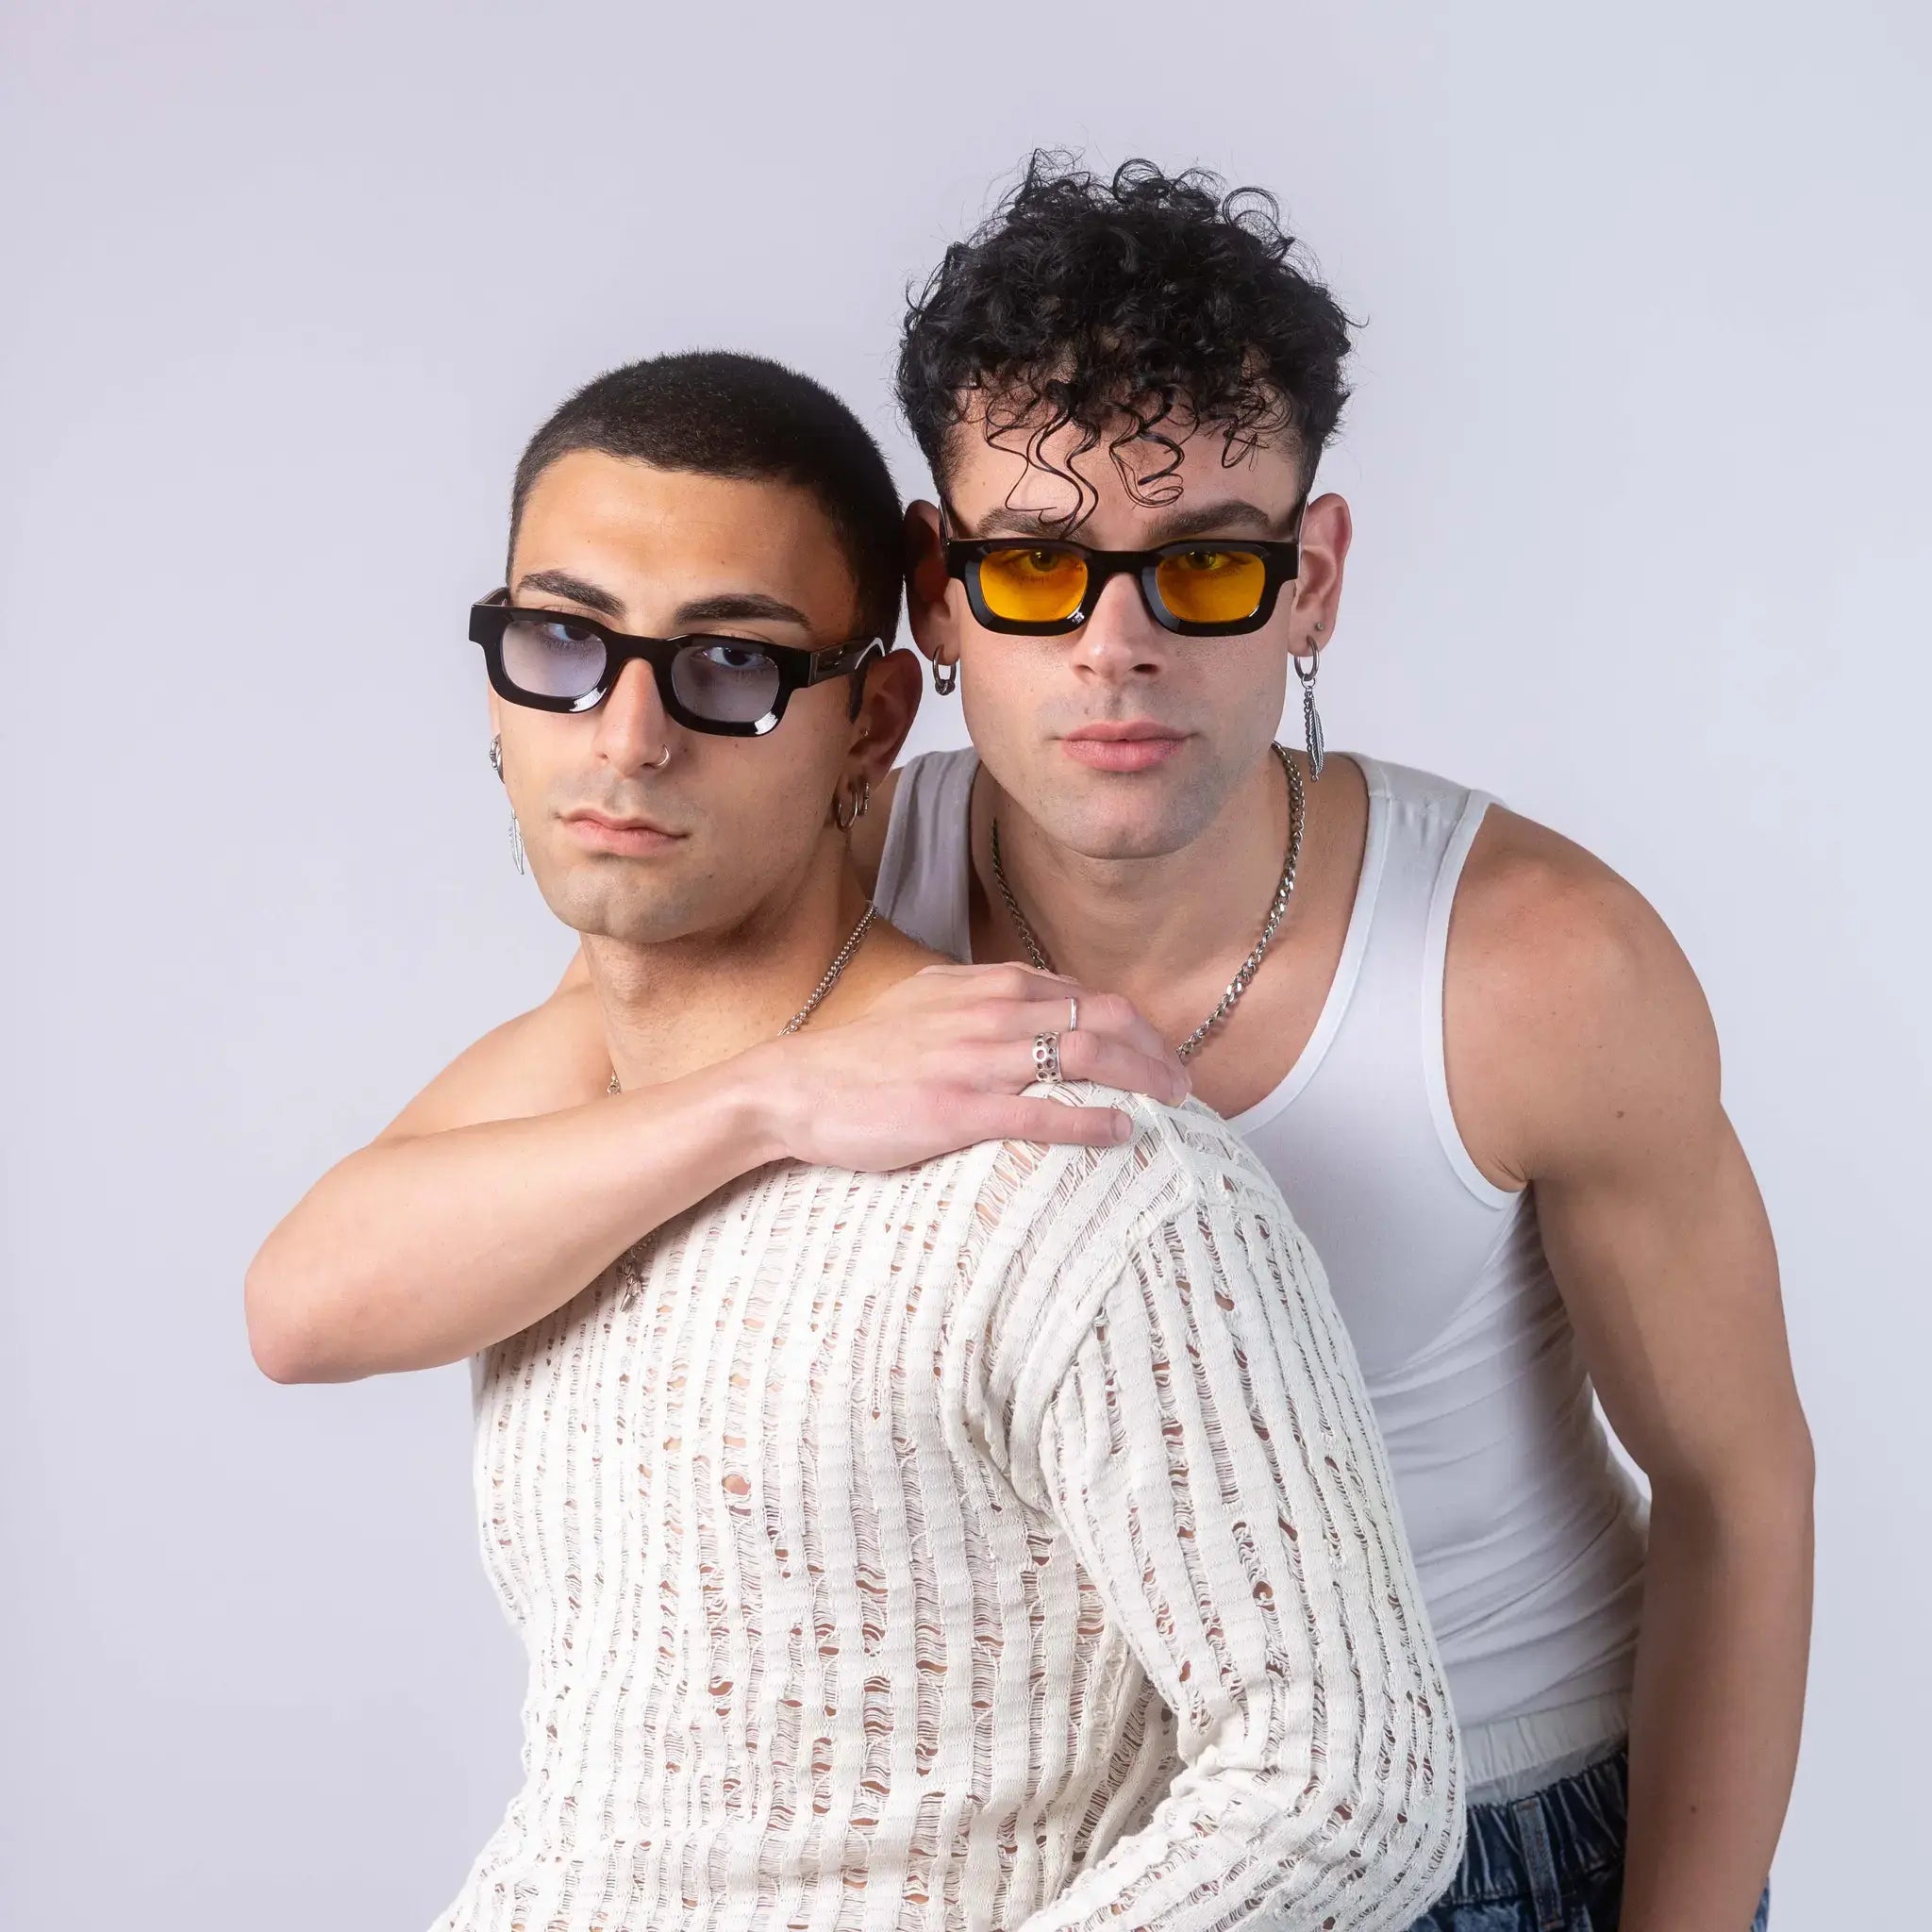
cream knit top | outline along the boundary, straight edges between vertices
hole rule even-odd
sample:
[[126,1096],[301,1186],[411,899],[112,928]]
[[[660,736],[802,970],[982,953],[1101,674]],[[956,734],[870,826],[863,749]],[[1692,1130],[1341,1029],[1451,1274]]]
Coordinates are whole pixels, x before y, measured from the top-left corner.
[[530,1656],[521,1787],[433,1932],[1115,1932],[1406,1928],[1449,1882],[1463,1837],[1458,1740],[1356,1362],[1321,1271],[1266,1173],[1216,1115],[1067,1085],[1036,1091],[1126,1107],[1138,1131],[1124,1148],[989,1144],[883,1176],[780,1162],[726,1187],[636,1246],[553,1315],[475,1357],[475,1474],[486,1568]]

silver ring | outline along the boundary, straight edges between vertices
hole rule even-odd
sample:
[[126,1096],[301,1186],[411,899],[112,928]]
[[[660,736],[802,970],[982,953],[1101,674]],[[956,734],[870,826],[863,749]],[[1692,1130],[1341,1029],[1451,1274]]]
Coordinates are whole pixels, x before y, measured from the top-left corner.
[[1060,1035],[1049,1032],[1036,1036],[1034,1043],[1034,1061],[1037,1080],[1048,1083],[1060,1083],[1063,1079],[1060,1064],[1058,1046]]
[[1078,1006],[1076,997],[1069,995],[1069,1019],[1065,1031],[1072,1032],[1078,1029]]
[[652,762],[650,768],[656,770],[661,770],[669,763],[672,754],[672,750],[669,744],[667,743],[659,759]]

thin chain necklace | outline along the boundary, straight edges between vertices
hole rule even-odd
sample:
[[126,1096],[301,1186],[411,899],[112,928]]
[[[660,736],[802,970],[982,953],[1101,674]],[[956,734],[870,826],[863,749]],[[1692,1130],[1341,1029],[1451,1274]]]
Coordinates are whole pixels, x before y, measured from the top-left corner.
[[[836,956],[817,987],[802,1008],[781,1030],[779,1037],[789,1036],[804,1026],[831,990],[860,945],[876,915],[876,905],[870,901],[859,921]],[[607,1092],[614,1094],[622,1091],[614,1068]]]
[[[1210,1014],[1175,1050],[1182,1060],[1190,1059],[1209,1033],[1230,1014],[1256,974],[1284,916],[1294,889],[1306,817],[1306,801],[1301,778],[1289,753],[1278,742],[1271,745],[1286,774],[1290,801],[1290,826],[1283,870],[1259,938]],[[1020,908],[1006,874],[1001,853],[997,816],[991,822],[991,845],[994,877],[1016,930],[1034,966],[1042,972],[1055,971]]]

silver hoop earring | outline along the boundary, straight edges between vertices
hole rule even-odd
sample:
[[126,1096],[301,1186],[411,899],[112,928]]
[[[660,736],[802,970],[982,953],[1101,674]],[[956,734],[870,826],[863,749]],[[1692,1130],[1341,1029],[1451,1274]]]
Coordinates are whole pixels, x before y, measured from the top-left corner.
[[501,739],[499,735],[492,737],[489,750],[489,759],[494,774],[502,780]]
[[932,664],[933,683],[936,693],[942,697],[951,695],[958,686],[959,672],[958,660],[943,665],[936,657]]
[[[847,802],[841,794],[835,794],[831,808],[831,821],[841,832],[848,831],[858,819],[864,815],[869,806],[870,796],[869,780],[861,775],[855,791]],[[848,808],[841,813],[841,802],[847,803]]]
[[[1311,635],[1308,651],[1308,668],[1304,670],[1300,655],[1291,653],[1291,660],[1302,687],[1305,736],[1311,778],[1319,779],[1324,765],[1324,741],[1322,724],[1315,698],[1315,689],[1319,669],[1319,647]],[[1318,624],[1313,629],[1318,636],[1323,626]]]

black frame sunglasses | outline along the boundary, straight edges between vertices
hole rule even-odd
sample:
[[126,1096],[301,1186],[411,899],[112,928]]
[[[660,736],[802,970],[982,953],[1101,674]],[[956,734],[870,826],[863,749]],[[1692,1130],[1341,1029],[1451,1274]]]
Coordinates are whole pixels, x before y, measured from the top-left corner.
[[[853,678],[850,715],[856,718],[864,698],[859,675],[875,655],[884,656],[886,645],[877,636],[851,639],[834,646],[808,647],[778,644],[759,640],[698,633],[665,639],[629,635],[576,612],[512,606],[505,587],[471,607],[469,637],[483,648],[491,687],[507,702],[557,713],[582,713],[594,708],[608,693],[629,662],[641,659],[650,666],[664,710],[677,724],[695,732],[736,737],[762,736],[777,726],[794,691],[842,676]],[[516,683],[505,662],[505,635],[517,618],[541,620],[596,637],[605,654],[604,670],[589,691],[575,696],[535,691]],[[753,720],[718,719],[694,708],[677,691],[676,664],[685,654],[718,648],[761,656],[774,668],[777,682],[766,711]]]
[[[1139,551],[1098,550],[1068,541],[1014,537],[967,540],[947,535],[949,524],[958,520],[941,505],[941,534],[948,575],[963,581],[973,616],[984,629],[1006,635],[1056,636],[1077,630],[1091,616],[1107,584],[1118,574],[1135,576],[1148,615],[1167,631],[1185,636],[1228,636],[1251,633],[1270,621],[1282,585],[1299,575],[1301,525],[1308,500],[1306,492],[1296,506],[1293,539],[1275,541],[1194,537]],[[1158,588],[1158,572],[1164,560],[1208,551],[1256,557],[1263,565],[1263,580],[1254,610],[1236,619],[1212,623],[1186,620],[1168,608]],[[1076,557],[1085,567],[1086,580],[1077,606],[1065,616],[1047,620],[1024,620],[999,615],[987,604],[979,569],[990,555],[1016,551]]]

